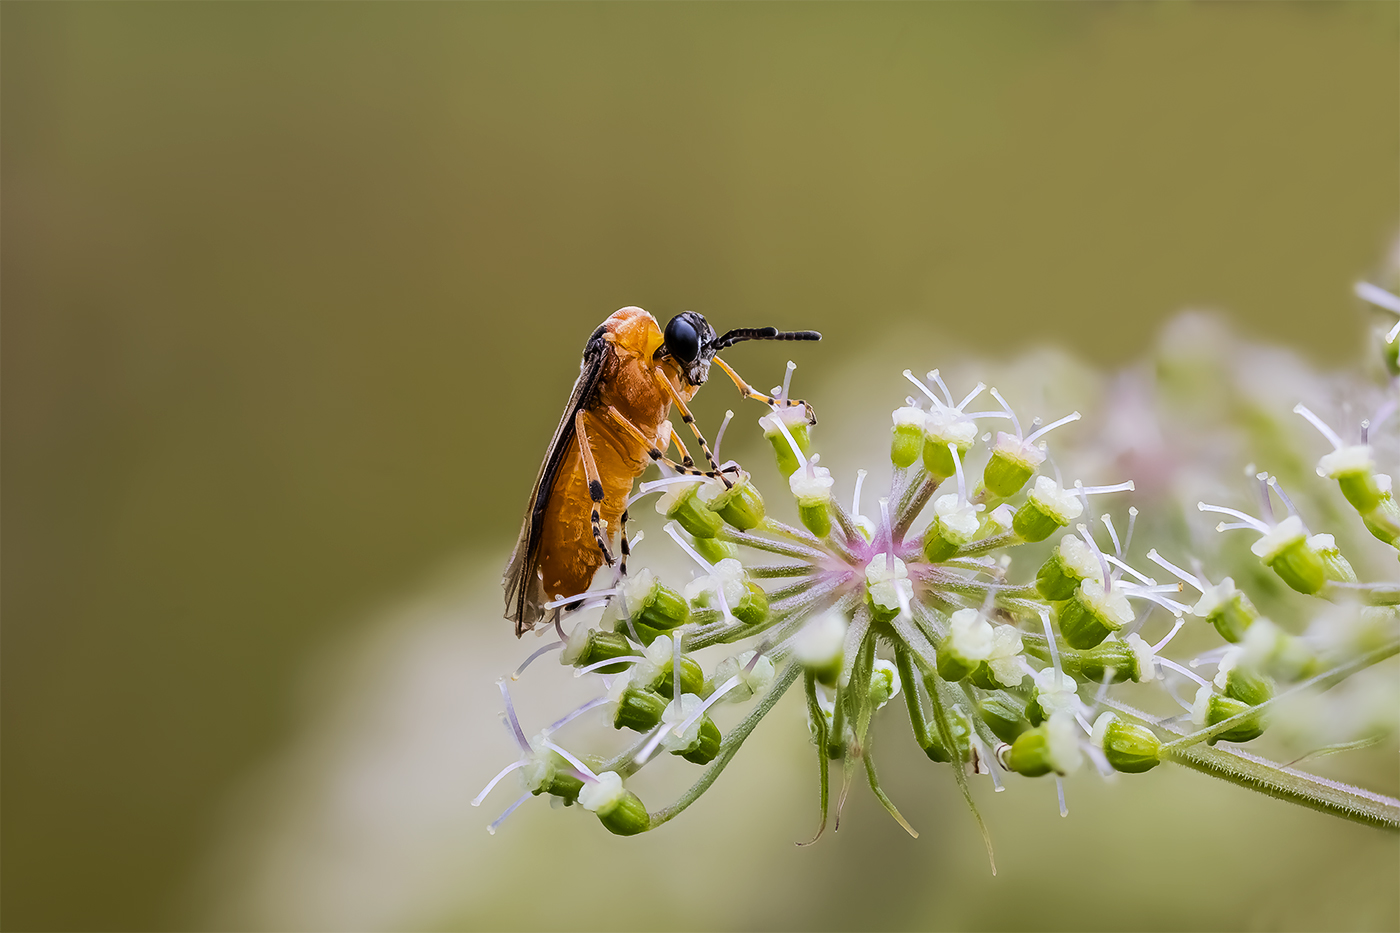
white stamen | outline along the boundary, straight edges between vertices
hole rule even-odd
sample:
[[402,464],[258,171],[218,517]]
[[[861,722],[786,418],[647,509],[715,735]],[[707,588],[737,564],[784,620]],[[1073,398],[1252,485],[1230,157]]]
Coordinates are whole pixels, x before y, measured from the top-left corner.
[[508,724],[515,736],[517,744],[521,751],[527,754],[531,753],[531,748],[517,719],[505,680],[501,679],[496,682],[503,697]]
[[797,365],[791,360],[787,362],[785,374],[782,386],[780,398],[785,401],[788,399],[791,377]]
[[1225,507],[1210,505],[1202,501],[1197,503],[1198,511],[1211,512],[1228,515],[1240,519],[1245,523],[1242,527],[1250,527],[1265,535],[1271,530],[1269,526],[1258,519],[1237,510]]
[[1085,524],[1079,523],[1075,528],[1088,545],[1099,561],[1103,577],[1103,587],[1105,597],[1109,594],[1112,588],[1112,578],[1110,574],[1109,566],[1105,556],[1099,548],[1088,528]]
[[1178,617],[1174,625],[1167,635],[1154,645],[1151,650],[1155,654],[1159,653],[1173,638],[1177,633],[1185,624],[1184,618]]
[[1134,481],[1130,480],[1119,484],[1100,486],[1083,486],[1080,481],[1076,481],[1075,485],[1076,491],[1082,491],[1082,495],[1088,495],[1107,494],[1126,491],[1135,491]]
[[995,387],[991,387],[990,393],[1002,407],[1006,414],[1012,422],[1018,441],[1022,440],[1023,434],[1022,429],[1018,419],[1013,410],[1001,395]]
[[718,431],[713,449],[713,456],[716,462],[719,462],[719,457],[722,441],[729,425],[734,415],[733,410],[727,410],[721,426]]
[[635,664],[648,660],[644,657],[636,656],[621,656],[614,658],[606,659],[575,670],[574,675],[576,678],[608,666],[615,664]]
[[1283,502],[1288,511],[1291,516],[1295,516],[1299,514],[1291,500],[1283,490],[1275,477],[1270,476],[1267,480],[1268,485],[1279,497]]
[[[742,682],[741,676],[737,674],[727,680],[718,688],[696,710],[691,716],[675,726],[671,730],[675,735],[680,736],[705,714],[708,709],[721,699],[724,695]],[[674,695],[679,696],[679,691]]]
[[1207,586],[1201,579],[1166,560],[1154,548],[1147,553],[1147,558],[1165,569],[1186,583],[1191,585],[1200,592],[1204,593]]
[[590,591],[555,600],[542,604],[542,608],[551,609],[575,603],[602,597],[614,596],[619,591],[615,588],[604,590]]
[[927,373],[927,378],[938,386],[943,393],[946,400],[947,406],[952,407],[952,399],[951,394],[945,382],[942,378],[938,369],[934,369]]
[[707,561],[687,542],[683,539],[677,531],[677,526],[675,522],[668,522],[664,529],[668,535],[693,559],[708,572],[713,572],[713,566]]
[[1060,814],[1062,818],[1069,816],[1064,792],[1064,785],[1062,777],[1057,774],[1055,778],[1056,783],[1060,809]]
[[1258,530],[1256,524],[1242,522],[1228,523],[1221,521],[1215,527],[1216,532],[1223,532],[1233,530],[1247,529],[1252,530]]
[[494,835],[497,829],[516,809],[533,796],[533,794],[527,792],[510,805],[498,818],[487,827],[488,834]]
[[598,776],[578,759],[561,747],[547,739],[543,739],[542,744],[556,752],[578,770],[581,776],[589,782],[594,783],[598,782]]
[[1185,676],[1202,686],[1209,686],[1208,682],[1201,678],[1192,671],[1168,659],[1158,657],[1156,662]]
[[1146,585],[1152,586],[1157,585],[1157,581],[1140,573],[1118,557],[1104,554],[1103,557],[1109,563],[1121,569]]
[[538,649],[527,657],[527,659],[515,670],[510,677],[510,681],[516,681],[529,665],[535,660],[547,652],[561,648],[566,643],[561,640],[557,640]]
[[1400,314],[1400,298],[1386,290],[1367,282],[1362,281],[1355,284],[1354,293],[1359,297],[1372,304],[1390,311]]
[[1042,427],[1037,430],[1024,440],[1026,444],[1032,443],[1040,437],[1059,426],[1079,420],[1081,416],[1080,412],[1076,411],[1056,421]]
[[948,447],[954,463],[958,489],[958,502],[961,504],[967,502],[967,495],[965,474],[962,466],[958,449],[955,443],[949,442]]
[[956,407],[957,410],[961,412],[966,406],[986,389],[986,384],[979,382],[972,391],[968,393]]
[[902,373],[907,379],[917,387],[930,399],[933,404],[934,409],[947,407],[943,401],[937,398],[931,390],[913,375],[911,371],[906,369]]
[[1125,554],[1116,532],[1116,529],[1112,521],[1111,516],[1106,513],[1101,516],[1101,520],[1107,529],[1111,540],[1114,545],[1116,555],[1121,558]]
[[1123,552],[1125,555],[1130,547],[1135,526],[1136,519],[1139,513],[1135,506],[1128,509],[1128,526],[1123,539]]
[[852,518],[860,516],[860,504],[861,490],[865,479],[867,475],[867,471],[863,469],[858,469],[856,476],[852,504]]
[[1055,682],[1057,687],[1063,685],[1063,673],[1057,644],[1051,624],[1048,610],[1042,609],[1040,613],[1056,677]]
[[1385,340],[1386,344],[1394,343],[1399,336],[1400,338],[1400,321],[1387,332]]
[[478,807],[494,787],[507,775],[529,763],[528,759],[522,758],[502,769],[471,802],[472,807]]
[[1293,411],[1308,420],[1333,446],[1335,451],[1342,449],[1345,445],[1339,435],[1327,424],[1303,404],[1299,403],[1294,407]]
[[547,734],[552,734],[578,717],[610,701],[606,695],[589,701],[552,724],[543,731]]

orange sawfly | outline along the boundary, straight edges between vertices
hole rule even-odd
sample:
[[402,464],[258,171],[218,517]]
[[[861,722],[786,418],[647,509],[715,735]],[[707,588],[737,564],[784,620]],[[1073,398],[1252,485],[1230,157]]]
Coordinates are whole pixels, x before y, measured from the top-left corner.
[[[594,332],[585,346],[579,375],[534,483],[517,543],[503,577],[507,618],[514,622],[517,636],[534,628],[549,613],[545,605],[551,598],[570,597],[587,590],[598,567],[616,562],[610,546],[610,530],[621,525],[620,548],[623,561],[627,556],[626,504],[634,482],[652,461],[666,464],[681,473],[726,479],[686,405],[707,380],[712,361],[731,378],[742,394],[776,406],[804,406],[812,423],[811,407],[801,400],[775,399],[754,390],[716,354],[734,344],[749,340],[820,340],[815,331],[783,332],[771,327],[736,329],[719,336],[702,315],[688,310],[671,319],[663,332],[649,312],[629,306],[610,315]],[[697,469],[682,442],[670,430],[668,418],[673,403],[694,433],[709,469]],[[682,454],[679,462],[668,459],[664,451],[673,442]]]

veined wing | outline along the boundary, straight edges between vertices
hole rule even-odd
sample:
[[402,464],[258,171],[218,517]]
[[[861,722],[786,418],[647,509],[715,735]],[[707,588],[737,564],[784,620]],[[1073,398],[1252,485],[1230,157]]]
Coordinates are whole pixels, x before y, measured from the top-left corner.
[[544,515],[558,475],[569,447],[575,438],[575,416],[578,410],[587,405],[596,391],[610,346],[604,338],[605,326],[599,326],[587,343],[583,355],[581,371],[549,446],[532,490],[518,540],[503,577],[507,618],[515,623],[517,637],[532,629],[544,615],[542,604],[545,600],[543,584],[537,571]]

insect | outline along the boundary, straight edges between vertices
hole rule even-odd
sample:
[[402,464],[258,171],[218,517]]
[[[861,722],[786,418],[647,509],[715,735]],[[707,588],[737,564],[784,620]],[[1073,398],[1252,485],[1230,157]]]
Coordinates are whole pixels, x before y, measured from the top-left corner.
[[[745,340],[820,340],[821,334],[812,331],[782,332],[770,327],[730,330],[720,337],[702,315],[688,310],[671,319],[663,333],[652,315],[635,306],[619,309],[594,331],[584,349],[580,372],[533,487],[520,534],[504,576],[506,614],[520,636],[546,617],[546,600],[583,593],[600,565],[614,565],[608,530],[621,523],[620,547],[624,572],[627,553],[626,504],[634,482],[652,461],[666,464],[680,472],[727,481],[686,405],[708,378],[711,362],[720,366],[744,396],[773,405],[804,406],[810,422],[816,422],[805,400],[774,400],[751,387],[716,354]],[[699,470],[667,420],[673,403],[693,432],[710,469]],[[674,442],[682,461],[670,460],[664,452]]]

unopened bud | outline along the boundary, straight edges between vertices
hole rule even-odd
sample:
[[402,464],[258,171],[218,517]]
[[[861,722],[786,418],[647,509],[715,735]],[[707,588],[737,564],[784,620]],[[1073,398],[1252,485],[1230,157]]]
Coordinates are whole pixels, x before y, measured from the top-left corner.
[[[971,759],[971,726],[966,717],[959,708],[953,707],[947,712],[947,721],[954,743],[957,747],[959,761],[965,762]],[[928,743],[922,746],[927,756],[934,762],[943,763],[951,762],[953,758],[934,723],[929,723]]]
[[1307,539],[1307,544],[1318,556],[1322,562],[1327,579],[1336,582],[1357,583],[1357,577],[1353,568],[1337,547],[1334,536],[1330,534],[1314,534]]
[[839,611],[832,609],[810,620],[798,633],[793,642],[793,654],[797,661],[813,672],[817,680],[828,686],[834,685],[840,673],[843,659],[844,645],[848,622]]
[[[1212,685],[1203,685],[1198,690],[1192,712],[1192,720],[1198,726],[1204,727],[1215,725],[1252,709],[1252,705],[1235,698],[1215,693]],[[1257,714],[1246,718],[1229,730],[1206,740],[1212,745],[1219,741],[1246,742],[1258,737],[1265,730],[1261,715]]]
[[614,712],[613,723],[615,729],[628,729],[641,733],[648,732],[659,724],[666,706],[666,700],[653,691],[640,689],[629,685],[624,687],[617,699],[617,705]]
[[[561,663],[571,666],[584,667],[612,658],[625,657],[634,653],[626,637],[620,632],[604,632],[579,625],[573,630],[560,655]],[[601,673],[615,674],[626,670],[627,664],[621,663],[598,669]]]
[[1042,476],[1037,478],[1035,485],[1024,504],[1016,511],[1012,527],[1021,538],[1029,543],[1043,540],[1082,514],[1083,505],[1073,493],[1062,488],[1052,478]]
[[979,715],[997,737],[1006,743],[1013,743],[1019,735],[1031,728],[1031,723],[1026,719],[1024,706],[1017,702],[1013,702],[1012,696],[998,693],[985,697],[978,702],[977,709]]
[[988,491],[1001,498],[1009,497],[1021,489],[1045,460],[1045,451],[1034,445],[1026,444],[1017,438],[1004,432],[998,432],[997,441],[983,475],[983,482]]
[[889,701],[900,693],[901,687],[896,667],[893,663],[882,659],[875,659],[869,686],[869,700],[874,710],[878,710],[884,707]]
[[1083,580],[1091,579],[1101,583],[1103,579],[1102,569],[1097,556],[1078,535],[1069,534],[1064,536],[1049,558],[1037,572],[1036,585],[1038,591],[1046,600],[1059,601],[1070,599]]
[[643,568],[623,583],[623,594],[626,607],[635,622],[657,632],[668,631],[684,623],[689,618],[689,606],[681,594],[664,585],[648,569]]
[[891,449],[891,460],[896,467],[905,468],[910,466],[919,458],[923,448],[926,413],[919,408],[903,407],[892,412],[893,423]]
[[1125,722],[1111,712],[1104,712],[1095,722],[1092,730],[1091,741],[1103,750],[1106,760],[1115,770],[1125,773],[1141,773],[1152,769],[1160,763],[1160,741],[1151,730],[1143,726]]
[[1103,585],[1094,580],[1085,580],[1079,587],[1072,598],[1058,606],[1058,619],[1061,632],[1070,646],[1082,650],[1090,649],[1099,644],[1110,634],[1132,622],[1133,614],[1127,598],[1117,589],[1105,594]]
[[934,520],[925,533],[923,548],[924,555],[931,562],[937,563],[953,557],[959,549],[973,540],[976,536],[981,524],[975,506],[955,494],[948,494],[937,498],[934,503]]
[[1003,748],[1001,758],[1003,764],[1007,769],[1028,777],[1041,776],[1053,772],[1063,775],[1076,770],[1083,761],[1078,745],[1079,737],[1078,727],[1072,715],[1062,711],[1045,723],[1023,732],[1009,746]]
[[977,438],[977,424],[956,411],[937,409],[927,413],[922,457],[925,468],[932,476],[940,480],[955,475],[956,469],[949,447],[951,443],[957,450],[959,458],[964,458]]
[[1259,617],[1259,613],[1245,593],[1237,588],[1231,577],[1226,577],[1218,584],[1207,589],[1193,609],[1193,614],[1213,624],[1221,636],[1231,642],[1239,642],[1250,625]]
[[992,625],[975,609],[960,609],[952,614],[949,620],[949,632],[940,642],[937,648],[937,669],[940,677],[949,682],[961,681],[991,655],[994,637]]
[[789,476],[802,465],[779,425],[785,426],[804,455],[808,455],[810,450],[810,425],[801,406],[782,408],[759,419],[759,423],[775,452],[778,468],[784,477]]
[[1285,519],[1251,545],[1251,550],[1286,583],[1298,592],[1312,594],[1320,590],[1327,580],[1325,565],[1321,557],[1309,544],[1301,518],[1293,514]]
[[678,483],[664,494],[657,503],[657,511],[668,519],[675,521],[698,540],[712,539],[722,530],[724,522],[720,517],[708,508],[697,494],[699,486],[705,481],[698,480],[693,483]]
[[[764,502],[756,487],[752,483],[748,474],[741,472],[730,488],[715,491],[706,503],[711,510],[716,513],[730,525],[740,531],[748,531],[761,524],[765,516]],[[700,496],[704,500],[707,492],[701,491]]]
[[648,812],[638,797],[623,787],[621,776],[611,770],[598,775],[596,781],[585,783],[578,796],[580,806],[597,814],[604,827],[614,834],[628,836],[646,831],[650,824]]
[[867,596],[875,621],[886,622],[894,619],[901,610],[901,593],[905,599],[911,598],[913,590],[905,563],[900,559],[880,552],[870,559],[865,569]]
[[797,501],[800,517],[805,527],[820,539],[826,537],[831,530],[830,506],[831,492],[834,481],[828,468],[810,465],[806,468],[796,471],[789,478],[790,489]]
[[1131,633],[1124,642],[1111,635],[1097,646],[1087,651],[1077,651],[1065,652],[1062,658],[1065,668],[1091,682],[1104,683],[1142,682],[1152,680],[1156,674],[1155,655],[1151,647],[1139,636]]

